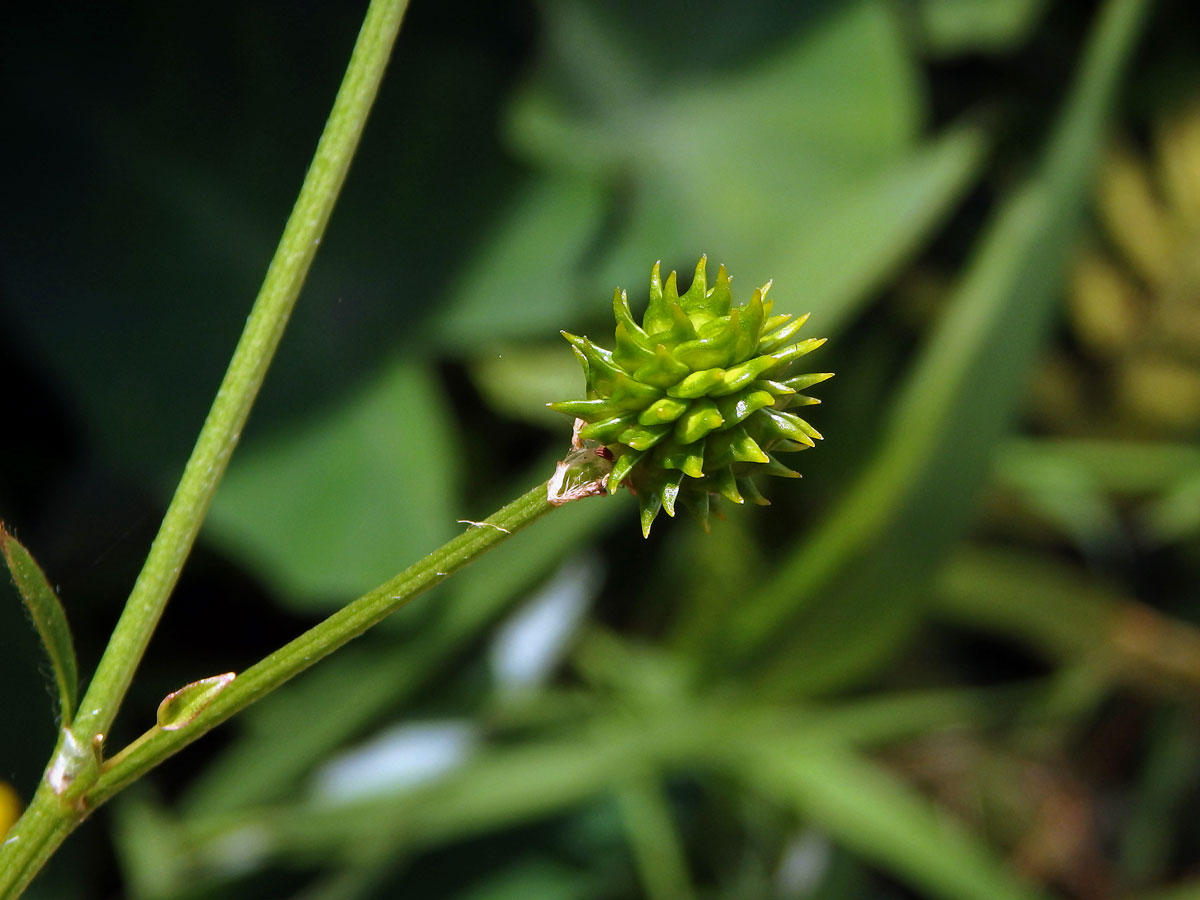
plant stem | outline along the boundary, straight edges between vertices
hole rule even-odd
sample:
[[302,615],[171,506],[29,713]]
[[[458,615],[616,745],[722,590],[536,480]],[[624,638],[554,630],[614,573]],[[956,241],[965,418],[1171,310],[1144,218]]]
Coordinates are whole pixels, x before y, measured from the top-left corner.
[[312,261],[356,149],[398,30],[408,0],[372,0],[342,83],[295,204],[243,332],[164,519],[80,707],[73,731],[84,742],[108,731],[174,587],[233,452]]
[[[71,727],[81,747],[91,745],[94,737],[108,732],[199,531],[218,484],[225,471],[306,276],[347,173],[389,59],[408,0],[371,0],[342,82],[297,199],[225,375],[166,514]],[[0,843],[0,900],[17,896],[81,819],[83,814],[63,804],[43,780],[26,812]]]
[[110,770],[118,765],[126,758],[162,730],[157,723],[123,748],[113,756],[104,760],[101,768],[101,772]]
[[419,595],[556,507],[546,501],[547,486],[543,482],[481,522],[471,523],[463,533],[385,583],[346,606],[239,675],[186,727],[173,731],[160,730],[147,736],[136,748],[127,748],[108,766],[85,798],[89,809],[102,804],[135,779],[233,715],[359,635]]
[[11,828],[0,847],[0,898],[15,898],[41,869],[60,844],[82,819],[66,809],[47,781],[42,779],[33,798],[19,820]]
[[[151,729],[107,762],[101,775],[84,797],[83,808],[89,811],[101,805],[133,781],[216,726],[326,656],[554,508],[547,500],[547,483],[541,483],[481,522],[471,522],[465,531],[379,587],[363,595],[235,678],[189,725],[177,730]],[[43,781],[31,805],[0,847],[0,900],[16,896],[82,818],[62,803]]]

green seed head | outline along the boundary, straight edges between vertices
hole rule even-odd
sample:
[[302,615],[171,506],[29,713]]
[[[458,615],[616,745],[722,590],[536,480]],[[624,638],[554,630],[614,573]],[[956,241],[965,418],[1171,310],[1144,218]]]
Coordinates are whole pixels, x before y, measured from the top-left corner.
[[766,299],[770,282],[755,291],[747,304],[733,308],[729,276],[722,265],[711,288],[706,281],[706,257],[700,257],[690,289],[679,295],[674,271],[663,285],[657,262],[651,273],[649,304],[640,324],[634,319],[625,291],[614,291],[615,347],[608,351],[586,338],[563,332],[584,368],[587,399],[554,402],[549,407],[583,421],[577,437],[604,445],[614,461],[606,484],[610,494],[624,483],[638,496],[643,532],[647,536],[660,508],[673,517],[678,500],[690,508],[708,529],[710,495],[721,495],[736,503],[767,503],[754,485],[754,475],[800,477],[777,460],[776,454],[810,448],[822,435],[790,409],[820,402],[800,392],[831,377],[831,373],[792,374],[792,363],[824,343],[824,339],[795,340],[807,317],[771,316],[772,301]]

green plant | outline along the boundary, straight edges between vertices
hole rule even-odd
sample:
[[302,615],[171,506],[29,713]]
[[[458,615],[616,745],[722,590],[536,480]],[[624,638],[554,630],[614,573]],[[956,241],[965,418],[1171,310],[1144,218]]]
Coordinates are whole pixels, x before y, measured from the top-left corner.
[[[894,896],[897,880],[919,896],[1003,900],[1187,891],[1188,800],[1197,778],[1193,711],[1197,639],[1182,592],[1147,597],[1124,572],[1146,559],[1117,528],[1151,522],[1164,584],[1195,569],[1172,553],[1194,530],[1196,452],[1185,446],[1056,441],[1053,430],[1016,440],[1024,379],[1049,341],[1062,264],[1077,239],[1109,102],[1134,84],[1119,77],[1147,4],[1062,9],[1035,31],[1042,3],[846,2],[737,8],[700,1],[686,52],[665,62],[661,39],[679,24],[661,5],[569,1],[539,8],[539,47],[497,39],[503,7],[480,27],[434,11],[409,23],[388,115],[377,116],[370,196],[387,196],[387,173],[421,172],[372,219],[350,188],[300,307],[281,358],[154,647],[140,668],[102,750],[76,737],[15,834],[31,854],[4,853],[22,879],[86,809],[114,800],[29,890],[58,898],[95,894],[115,863],[130,900],[294,896],[348,900],[381,896],[647,898],[814,896],[837,900]],[[546,526],[514,534],[566,496],[599,494],[619,456],[642,503],[708,499],[770,461],[709,467],[715,431],[683,444],[672,429],[643,454],[620,438],[659,399],[618,412],[638,415],[606,445],[581,434],[558,475],[488,519],[475,513],[543,478],[562,451],[563,419],[543,401],[582,394],[555,328],[598,334],[592,295],[662,253],[666,268],[692,262],[696,247],[718,248],[734,272],[777,275],[776,311],[813,311],[838,357],[823,452],[803,458],[808,490],[775,490],[770,511],[725,504],[712,537],[685,526],[636,541],[626,499],[569,504]],[[461,738],[439,776],[405,783],[364,762],[372,750],[431,719]],[[44,536],[82,531],[67,517],[29,514],[9,511],[58,578],[75,623],[108,587]],[[13,565],[56,668],[64,711],[75,707],[56,597],[34,563]],[[245,634],[296,633],[295,617],[323,614],[459,531],[449,545],[252,667]],[[566,607],[566,623],[539,676],[513,674],[505,662],[525,623]],[[285,690],[266,692],[421,590],[446,582],[436,596],[350,644]],[[6,678],[5,724],[36,739],[45,699]],[[1064,74],[1086,32],[1090,37],[1066,97],[1010,77],[1027,59]],[[116,416],[82,369],[71,400],[103,423]],[[79,355],[65,315],[49,345],[56,377]],[[221,736],[147,778],[146,770],[238,711]],[[33,641],[0,623],[0,675]],[[22,791],[39,781],[34,766],[6,753],[3,775]],[[170,463],[129,399],[139,454]],[[691,473],[661,465],[670,438],[699,461]],[[81,662],[104,649],[90,627],[75,632]],[[116,427],[94,429],[122,459],[132,440]],[[970,78],[931,58],[970,53]],[[520,64],[520,80],[496,78],[496,57],[480,50]],[[1091,808],[1115,809],[1097,846]],[[447,572],[502,541],[506,546],[446,581]],[[128,319],[162,308],[150,287]],[[109,296],[96,302],[108,321],[128,325]],[[241,673],[196,680],[153,707],[177,683],[236,667]],[[148,383],[164,378],[145,360],[131,368]],[[369,281],[391,319],[370,313]],[[124,349],[128,327],[114,327],[107,346]],[[487,143],[503,120],[507,154]],[[0,328],[0,351],[26,332]],[[708,406],[684,396],[703,425]]]
[[768,503],[755,486],[754,474],[799,477],[771,454],[811,448],[822,436],[810,424],[786,409],[820,402],[799,392],[831,377],[831,373],[788,375],[792,363],[824,343],[824,339],[793,340],[809,317],[771,316],[773,301],[767,299],[770,282],[755,291],[747,304],[733,309],[729,276],[723,264],[711,289],[706,278],[706,257],[701,257],[688,290],[680,295],[674,270],[663,284],[657,262],[651,272],[649,305],[640,325],[634,320],[626,292],[614,291],[615,351],[607,351],[586,338],[563,332],[584,369],[588,399],[550,403],[551,408],[583,421],[577,437],[598,442],[610,451],[614,462],[606,483],[610,493],[625,484],[638,496],[643,533],[647,537],[660,508],[674,517],[676,500],[683,500],[708,530],[710,495],[720,495],[735,503]]
[[[407,5],[406,0],[373,0],[306,180],[235,353],[159,532],[86,694],[76,703],[76,665],[65,615],[44,574],[16,538],[0,524],[0,545],[48,653],[59,689],[60,737],[35,798],[0,847],[0,897],[16,896],[33,877],[60,842],[94,809],[164,759],[330,653],[564,501],[541,484],[483,521],[467,521],[465,532],[246,671],[200,679],[170,694],[160,705],[156,725],[116,754],[105,753],[105,737],[163,612],[266,373],[342,185]],[[663,289],[655,266],[645,333],[633,322],[623,293],[613,301],[618,319],[616,355],[568,334],[586,370],[591,401],[553,404],[555,408],[593,421],[580,436],[614,446],[618,455],[612,472],[599,473],[599,488],[612,493],[625,479],[641,488],[643,530],[647,535],[658,506],[644,500],[651,492],[671,516],[684,472],[697,482],[686,494],[706,523],[709,490],[743,503],[734,477],[752,497],[764,503],[741,469],[758,465],[766,474],[796,476],[765,452],[803,449],[821,436],[804,421],[781,410],[790,404],[817,402],[796,392],[830,375],[797,376],[781,381],[766,381],[823,341],[789,342],[806,318],[770,317],[765,285],[745,307],[730,311],[729,279],[722,266],[715,287],[707,289],[702,258],[690,291],[679,297],[673,272]],[[663,443],[652,467],[644,452],[665,436],[679,418],[677,433]],[[636,383],[613,365],[631,365],[648,354],[651,365],[635,370]],[[700,438],[713,431],[707,456]],[[637,422],[644,427],[631,437],[627,427]],[[662,474],[662,467],[678,469],[678,477]]]
[[[141,658],[163,612],[243,428],[315,253],[350,165],[407,6],[407,0],[375,0],[370,4],[344,79],[302,187],[241,338],[154,543],[92,681],[77,708],[71,703],[75,668],[63,617],[43,576],[31,570],[22,595],[40,597],[41,613],[34,616],[45,636],[61,689],[61,733],[44,781],[29,806],[0,847],[0,896],[15,896],[31,880],[56,847],[93,807],[111,794],[113,782],[122,779],[121,764],[104,767],[102,745]],[[5,531],[6,558],[25,553]],[[189,734],[204,726],[194,717],[187,721]],[[118,757],[126,765],[139,758],[138,753]],[[186,732],[159,730],[162,737],[181,736]]]

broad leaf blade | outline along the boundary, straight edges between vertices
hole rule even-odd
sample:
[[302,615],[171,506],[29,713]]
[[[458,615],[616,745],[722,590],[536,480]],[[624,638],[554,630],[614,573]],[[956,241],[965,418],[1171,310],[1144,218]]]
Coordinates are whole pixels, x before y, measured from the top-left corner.
[[64,728],[70,724],[76,707],[78,684],[77,666],[72,638],[63,607],[43,572],[27,549],[0,522],[0,548],[15,583],[50,659],[59,695],[60,714]]
[[243,447],[225,478],[206,523],[206,534],[232,556],[242,561],[273,586],[288,605],[307,612],[336,609],[348,599],[379,584],[450,537],[455,531],[459,455],[453,439],[450,405],[431,366],[411,358],[399,358],[343,407],[310,417],[290,433],[274,432]]

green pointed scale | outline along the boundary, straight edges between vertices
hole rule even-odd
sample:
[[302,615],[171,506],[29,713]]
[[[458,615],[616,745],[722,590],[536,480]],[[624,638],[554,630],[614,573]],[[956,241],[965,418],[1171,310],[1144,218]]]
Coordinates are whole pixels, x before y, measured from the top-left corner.
[[722,496],[735,503],[767,503],[754,482],[756,476],[799,477],[775,455],[809,448],[822,435],[793,410],[820,402],[799,392],[831,377],[831,373],[793,373],[794,361],[825,343],[823,339],[795,339],[808,316],[771,315],[770,282],[753,292],[746,305],[734,307],[729,275],[723,265],[709,287],[706,256],[699,259],[689,290],[679,293],[675,271],[663,283],[658,262],[651,272],[649,304],[639,325],[623,290],[614,292],[613,309],[616,325],[613,350],[605,350],[587,338],[563,332],[584,369],[588,398],[550,403],[549,407],[581,421],[578,438],[603,443],[615,460],[607,483],[610,494],[624,484],[638,497],[643,532],[647,537],[659,510],[673,516],[679,502],[692,511],[707,529],[711,496]]

